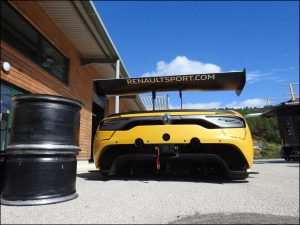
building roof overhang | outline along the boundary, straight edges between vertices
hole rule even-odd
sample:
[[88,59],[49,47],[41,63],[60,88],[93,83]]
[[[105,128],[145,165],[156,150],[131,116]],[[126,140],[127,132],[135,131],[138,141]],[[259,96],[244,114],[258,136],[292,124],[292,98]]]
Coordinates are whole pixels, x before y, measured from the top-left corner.
[[299,116],[300,110],[300,104],[299,99],[295,101],[291,101],[283,102],[277,105],[273,106],[269,109],[263,113],[262,112],[262,117],[272,117],[277,116],[275,117],[286,116]]
[[[124,64],[100,17],[92,1],[58,1],[54,0],[52,1],[38,1],[38,3],[42,8],[52,19],[80,53],[82,66],[86,66],[88,65],[96,72],[93,78],[95,79],[100,78],[106,79],[115,78],[116,74],[116,61],[120,59],[120,78],[128,78],[129,76]],[[138,106],[143,110],[145,108],[141,105],[139,100],[135,101]]]
[[37,1],[42,8],[52,19],[66,36],[73,44],[79,52],[81,56],[81,61],[82,65],[90,64],[95,71],[102,75],[102,78],[115,78],[115,63],[117,59],[120,59],[120,77],[128,78],[128,74],[123,62],[106,29],[92,1],[57,1]]

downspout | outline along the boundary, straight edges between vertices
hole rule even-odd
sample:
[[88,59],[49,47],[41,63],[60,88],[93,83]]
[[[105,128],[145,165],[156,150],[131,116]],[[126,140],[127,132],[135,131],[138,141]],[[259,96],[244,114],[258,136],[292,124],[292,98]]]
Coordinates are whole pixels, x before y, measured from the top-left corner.
[[[116,79],[119,79],[120,75],[119,77],[120,67],[120,61],[119,59],[117,60],[115,66],[116,64]],[[115,96],[115,113],[119,113],[119,96]]]

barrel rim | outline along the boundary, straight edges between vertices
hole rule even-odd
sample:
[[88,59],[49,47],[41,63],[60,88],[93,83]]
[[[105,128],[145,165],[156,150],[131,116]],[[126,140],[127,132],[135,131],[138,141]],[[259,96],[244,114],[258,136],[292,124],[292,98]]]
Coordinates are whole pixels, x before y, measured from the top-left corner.
[[55,156],[66,156],[71,155],[69,156],[74,156],[78,155],[79,150],[69,151],[59,150],[53,151],[55,150],[49,151],[51,150],[38,149],[41,151],[35,150],[13,150],[9,151],[6,155],[7,157],[11,157],[16,156],[14,157],[25,156],[50,156],[48,157]]
[[12,101],[15,102],[22,100],[33,101],[39,101],[41,100],[49,102],[65,103],[68,104],[75,105],[81,109],[83,105],[83,104],[81,101],[66,97],[62,96],[51,95],[45,94],[19,94],[12,97]]
[[78,150],[81,148],[77,145],[70,145],[52,144],[45,143],[43,144],[9,144],[6,148],[6,150],[15,149],[67,149]]
[[22,206],[27,206],[42,205],[58,203],[67,201],[72,200],[78,197],[78,195],[75,191],[75,193],[65,196],[53,198],[40,199],[26,200],[8,200],[2,197],[1,198],[1,205],[5,205]]

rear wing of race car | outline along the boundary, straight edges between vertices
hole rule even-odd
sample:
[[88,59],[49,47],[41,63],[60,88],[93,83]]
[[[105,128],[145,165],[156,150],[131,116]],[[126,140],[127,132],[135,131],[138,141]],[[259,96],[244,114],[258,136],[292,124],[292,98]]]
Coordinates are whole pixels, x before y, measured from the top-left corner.
[[246,80],[246,71],[244,70],[239,72],[216,73],[204,74],[178,75],[168,76],[145,77],[133,78],[109,79],[95,79],[94,82],[97,94],[100,96],[111,95],[130,95],[151,92],[178,91],[192,90],[205,91],[231,90],[235,90],[237,95],[240,95],[244,87]]
[[203,91],[233,90],[235,90],[237,95],[240,95],[244,87],[246,80],[246,73],[245,68],[243,71],[237,72],[218,73],[200,74],[180,75],[166,76],[146,77],[132,78],[110,79],[95,79],[94,83],[96,91],[99,96],[116,95],[132,95],[149,92],[152,92],[153,106],[153,110],[155,110],[155,106],[154,101],[156,98],[156,92],[173,91],[179,91],[179,95],[181,100],[181,110],[182,108],[182,91],[186,90]]

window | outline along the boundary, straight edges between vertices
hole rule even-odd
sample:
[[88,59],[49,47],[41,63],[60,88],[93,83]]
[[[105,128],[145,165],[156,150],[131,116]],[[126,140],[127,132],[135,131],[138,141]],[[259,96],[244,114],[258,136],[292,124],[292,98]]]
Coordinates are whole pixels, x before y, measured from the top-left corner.
[[56,78],[67,84],[68,82],[68,66],[69,62],[67,58],[63,55],[46,39],[19,13],[7,2],[1,1],[1,39],[37,64],[38,65],[43,68]]

